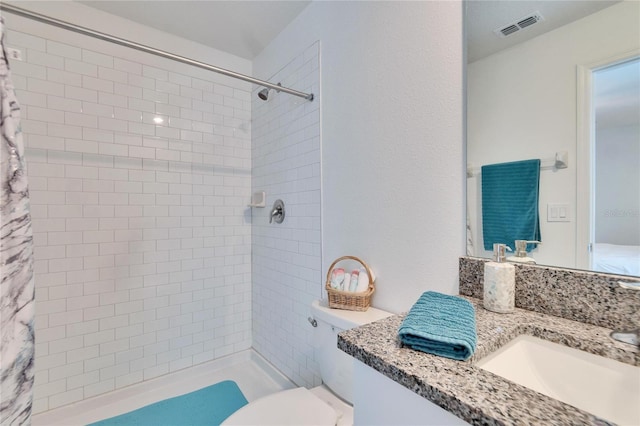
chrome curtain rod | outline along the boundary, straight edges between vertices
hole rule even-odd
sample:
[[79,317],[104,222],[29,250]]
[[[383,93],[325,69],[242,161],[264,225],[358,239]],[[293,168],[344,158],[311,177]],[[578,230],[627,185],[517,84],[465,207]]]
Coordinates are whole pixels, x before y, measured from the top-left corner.
[[151,54],[211,71],[258,85],[303,98],[312,102],[315,95],[302,92],[248,76],[188,58],[114,36],[50,17],[15,6],[4,3],[0,3],[0,10],[6,11],[27,18],[43,23],[48,24],[102,40]]

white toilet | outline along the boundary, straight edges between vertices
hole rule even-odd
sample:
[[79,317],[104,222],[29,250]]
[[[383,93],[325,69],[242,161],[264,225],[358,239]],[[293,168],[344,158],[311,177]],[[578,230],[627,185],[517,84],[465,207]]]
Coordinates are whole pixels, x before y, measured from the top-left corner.
[[[352,410],[350,406],[352,397],[353,358],[341,351],[337,347],[337,334],[342,331],[387,317],[393,314],[371,307],[365,312],[330,309],[317,300],[312,303],[312,314],[317,323],[313,335],[315,355],[319,365],[323,385],[309,390],[303,387],[282,391],[266,396],[248,404],[233,414],[221,424],[226,425],[344,425],[352,423]],[[347,403],[339,400],[325,387],[327,387]],[[345,418],[345,411],[350,411],[350,418]]]

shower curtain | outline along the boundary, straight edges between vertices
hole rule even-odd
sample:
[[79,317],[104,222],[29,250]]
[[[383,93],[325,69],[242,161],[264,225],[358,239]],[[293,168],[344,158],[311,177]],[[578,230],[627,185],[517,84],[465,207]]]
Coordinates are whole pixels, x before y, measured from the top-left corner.
[[10,77],[9,66],[4,45],[5,26],[4,21],[0,16],[0,131],[1,135],[0,152],[0,426],[30,424],[34,373],[33,363],[34,359],[34,288],[32,258],[32,233],[28,191],[20,122],[20,109]]

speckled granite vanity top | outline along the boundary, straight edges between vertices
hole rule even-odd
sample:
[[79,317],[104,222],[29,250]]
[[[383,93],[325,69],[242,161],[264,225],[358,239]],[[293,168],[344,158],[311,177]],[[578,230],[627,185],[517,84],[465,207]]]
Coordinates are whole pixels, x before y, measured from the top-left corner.
[[478,340],[476,352],[470,360],[461,362],[416,351],[401,346],[397,337],[397,331],[405,315],[397,315],[338,334],[338,347],[360,361],[471,424],[560,424],[564,425],[581,424],[592,424],[603,425],[608,423],[584,411],[516,384],[475,366],[475,362],[522,334],[527,334],[634,365],[640,365],[640,352],[633,346],[613,341],[608,335],[609,329],[521,309],[509,314],[497,314],[483,309],[481,300],[465,297],[475,305]]

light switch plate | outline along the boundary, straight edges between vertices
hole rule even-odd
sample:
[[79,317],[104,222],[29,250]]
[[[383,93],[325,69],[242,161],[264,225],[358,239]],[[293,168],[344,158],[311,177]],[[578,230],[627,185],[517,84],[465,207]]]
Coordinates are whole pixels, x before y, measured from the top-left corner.
[[551,203],[547,205],[547,222],[571,222],[571,215],[570,208],[569,204]]

